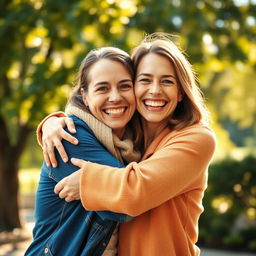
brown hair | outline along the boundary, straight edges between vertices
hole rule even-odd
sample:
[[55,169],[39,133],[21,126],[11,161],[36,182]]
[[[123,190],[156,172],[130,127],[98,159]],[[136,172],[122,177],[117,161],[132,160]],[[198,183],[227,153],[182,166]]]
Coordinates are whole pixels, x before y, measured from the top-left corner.
[[195,76],[191,65],[186,58],[182,52],[174,43],[171,38],[172,36],[168,34],[159,32],[146,36],[145,39],[132,51],[132,57],[134,65],[136,71],[141,59],[148,54],[152,53],[160,55],[166,57],[173,64],[176,74],[180,91],[183,97],[181,102],[179,102],[174,112],[170,118],[170,126],[175,129],[180,129],[193,124],[201,122],[206,124],[208,121],[208,112],[204,103],[203,97],[201,92],[195,81]]
[[102,47],[102,48],[91,50],[83,60],[80,66],[79,70],[76,84],[70,97],[67,104],[71,104],[80,108],[83,110],[89,112],[84,104],[81,93],[82,87],[87,93],[88,89],[88,85],[90,81],[89,75],[91,67],[97,62],[102,59],[107,59],[121,63],[126,69],[134,80],[135,73],[134,70],[132,61],[128,53],[118,48],[112,47]]
[[[135,74],[133,63],[128,53],[118,48],[114,47],[102,47],[102,48],[91,50],[83,60],[80,66],[75,86],[68,101],[68,103],[81,109],[86,112],[90,112],[88,108],[85,105],[81,93],[82,87],[87,93],[89,82],[90,84],[90,79],[89,75],[91,67],[98,61],[103,59],[107,59],[121,63],[126,69],[132,77],[132,81],[134,82]],[[127,126],[130,127],[134,134],[134,143],[136,148],[139,148],[142,143],[142,132],[137,112],[136,111],[132,118],[128,123]]]

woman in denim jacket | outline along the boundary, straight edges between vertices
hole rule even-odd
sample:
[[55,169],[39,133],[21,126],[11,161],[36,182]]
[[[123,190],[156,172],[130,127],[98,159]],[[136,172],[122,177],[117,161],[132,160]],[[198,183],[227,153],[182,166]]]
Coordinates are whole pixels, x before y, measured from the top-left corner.
[[[77,84],[69,100],[65,113],[71,117],[76,126],[76,138],[79,142],[79,146],[63,141],[65,149],[70,156],[115,167],[122,167],[131,160],[139,160],[140,154],[133,149],[132,138],[129,134],[129,128],[134,127],[131,120],[135,110],[135,101],[133,89],[133,81],[134,73],[131,60],[128,54],[119,49],[111,47],[107,47],[91,51],[81,64]],[[37,255],[81,256],[116,255],[117,229],[118,223],[128,222],[132,217],[118,213],[103,211],[86,211],[79,200],[68,204],[54,193],[54,187],[61,179],[78,169],[69,162],[64,163],[57,153],[58,167],[56,168],[43,163],[39,184],[36,196],[35,211],[35,226],[33,230],[33,241],[25,253],[26,256]]]

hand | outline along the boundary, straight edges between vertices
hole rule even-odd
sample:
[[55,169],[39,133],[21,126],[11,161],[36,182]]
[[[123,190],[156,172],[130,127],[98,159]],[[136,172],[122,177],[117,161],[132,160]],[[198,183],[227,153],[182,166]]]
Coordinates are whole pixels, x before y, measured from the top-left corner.
[[54,192],[59,195],[60,198],[65,199],[66,202],[70,202],[74,200],[80,200],[80,179],[81,173],[85,168],[87,161],[82,160],[80,159],[72,158],[71,161],[72,163],[80,168],[79,170],[64,178],[59,182],[57,184],[55,187]]
[[42,132],[43,152],[45,161],[48,166],[52,165],[53,167],[57,167],[57,161],[54,152],[54,146],[57,149],[63,161],[66,162],[68,161],[68,157],[64,148],[61,142],[62,138],[68,141],[73,144],[77,144],[78,142],[76,138],[75,138],[64,130],[63,128],[67,126],[68,130],[72,133],[76,133],[76,130],[72,119],[67,117],[50,117],[50,118],[46,120],[42,127]]
[[64,178],[59,182],[57,184],[55,187],[54,191],[57,195],[58,194],[61,199],[65,199],[66,202],[70,202],[76,200],[80,200],[80,193],[79,188],[81,171],[83,170],[79,170]]

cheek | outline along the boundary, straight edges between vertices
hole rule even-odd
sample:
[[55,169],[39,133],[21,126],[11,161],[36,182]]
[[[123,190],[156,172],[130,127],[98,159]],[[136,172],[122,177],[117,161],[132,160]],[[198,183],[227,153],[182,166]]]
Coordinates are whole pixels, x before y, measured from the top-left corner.
[[142,95],[142,90],[141,86],[137,85],[138,86],[135,86],[134,92],[136,100]]
[[94,95],[86,95],[85,100],[84,102],[86,103],[84,104],[88,104],[85,106],[88,106],[91,112],[94,113],[96,112],[94,111],[98,111],[98,110],[102,104],[101,103],[101,99],[98,97]]

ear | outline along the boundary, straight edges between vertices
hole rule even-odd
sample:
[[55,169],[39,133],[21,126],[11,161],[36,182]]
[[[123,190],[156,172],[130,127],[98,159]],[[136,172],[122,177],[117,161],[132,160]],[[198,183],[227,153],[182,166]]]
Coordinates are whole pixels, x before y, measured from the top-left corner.
[[82,89],[81,87],[80,92],[82,96],[83,101],[86,107],[88,106],[87,99],[86,98],[86,94],[83,88]]

